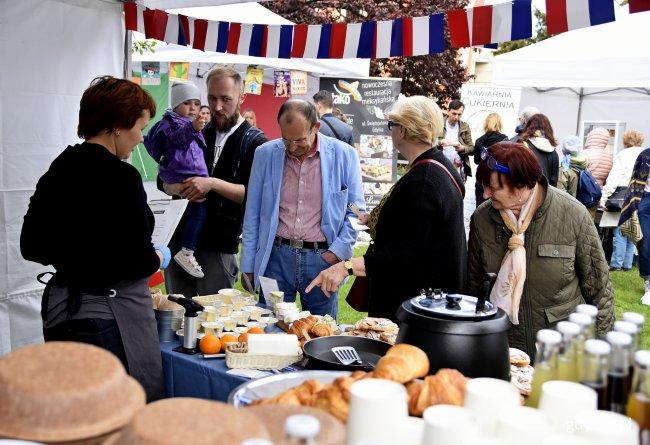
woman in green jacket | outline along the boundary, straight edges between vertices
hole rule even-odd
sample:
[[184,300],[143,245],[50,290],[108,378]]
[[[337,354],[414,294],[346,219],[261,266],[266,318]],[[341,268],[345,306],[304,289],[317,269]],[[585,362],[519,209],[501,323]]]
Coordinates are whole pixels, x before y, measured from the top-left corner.
[[471,218],[468,263],[468,290],[470,295],[478,295],[481,291],[484,274],[488,272],[498,273],[498,278],[490,296],[491,301],[507,312],[512,324],[509,333],[510,346],[522,349],[534,358],[535,352],[535,337],[538,330],[555,326],[557,322],[568,318],[578,304],[586,302],[597,306],[599,310],[596,322],[597,333],[602,335],[610,329],[614,321],[613,293],[607,262],[595,227],[588,211],[582,204],[566,193],[548,185],[535,154],[529,149],[518,143],[502,142],[489,147],[477,171],[477,180],[483,185],[485,199],[491,199],[490,205],[479,207]]

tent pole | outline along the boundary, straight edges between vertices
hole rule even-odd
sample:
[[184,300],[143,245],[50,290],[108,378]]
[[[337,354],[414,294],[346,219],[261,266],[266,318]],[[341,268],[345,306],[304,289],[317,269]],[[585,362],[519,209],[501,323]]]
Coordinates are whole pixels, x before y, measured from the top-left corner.
[[124,52],[123,75],[123,79],[130,79],[131,77],[132,60],[131,59],[132,37],[132,31],[125,31],[124,48]]
[[579,99],[578,110],[576,128],[576,133],[579,137],[583,138],[580,134],[580,125],[582,112],[582,108],[584,96],[584,88],[580,88],[578,96]]

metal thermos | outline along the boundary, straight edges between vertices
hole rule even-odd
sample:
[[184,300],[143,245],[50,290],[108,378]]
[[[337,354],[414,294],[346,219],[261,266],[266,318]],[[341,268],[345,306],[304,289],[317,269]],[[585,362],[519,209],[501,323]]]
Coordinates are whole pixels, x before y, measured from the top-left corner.
[[198,323],[198,315],[190,316],[184,315],[184,328],[183,347],[187,349],[192,349],[196,348],[197,343]]
[[196,352],[197,340],[197,336],[199,324],[198,313],[204,310],[203,306],[197,302],[181,295],[169,295],[168,300],[175,302],[185,308],[184,321],[184,327],[183,346],[178,351],[192,354]]

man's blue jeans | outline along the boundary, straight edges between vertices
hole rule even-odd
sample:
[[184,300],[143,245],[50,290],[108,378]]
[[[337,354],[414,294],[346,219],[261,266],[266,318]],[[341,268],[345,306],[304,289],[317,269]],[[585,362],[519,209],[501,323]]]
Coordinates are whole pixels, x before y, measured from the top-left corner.
[[616,227],[613,232],[613,250],[610,265],[613,268],[631,269],[632,268],[635,246],[633,242],[622,234],[620,228]]
[[275,242],[264,275],[269,278],[275,279],[278,283],[279,290],[284,292],[284,301],[289,302],[295,301],[298,292],[303,310],[307,310],[316,315],[330,314],[336,320],[338,309],[338,293],[331,294],[328,299],[319,287],[315,287],[307,294],[304,290],[320,272],[331,266],[321,257],[326,249],[303,249],[295,248]]

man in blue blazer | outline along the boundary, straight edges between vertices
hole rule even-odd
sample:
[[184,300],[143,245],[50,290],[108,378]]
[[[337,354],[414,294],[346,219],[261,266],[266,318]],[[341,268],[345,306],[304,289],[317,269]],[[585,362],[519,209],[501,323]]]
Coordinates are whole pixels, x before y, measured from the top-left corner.
[[318,315],[329,314],[336,318],[338,306],[336,293],[328,299],[318,287],[306,294],[305,288],[321,271],[338,262],[350,258],[357,235],[349,219],[353,214],[349,207],[353,203],[361,209],[365,209],[358,156],[355,150],[347,144],[319,133],[320,124],[314,105],[305,101],[292,99],[284,103],[277,114],[282,138],[265,143],[256,150],[247,191],[246,209],[244,218],[241,269],[257,286],[260,276],[276,279],[286,301],[295,301],[296,292],[300,294],[303,309]]

